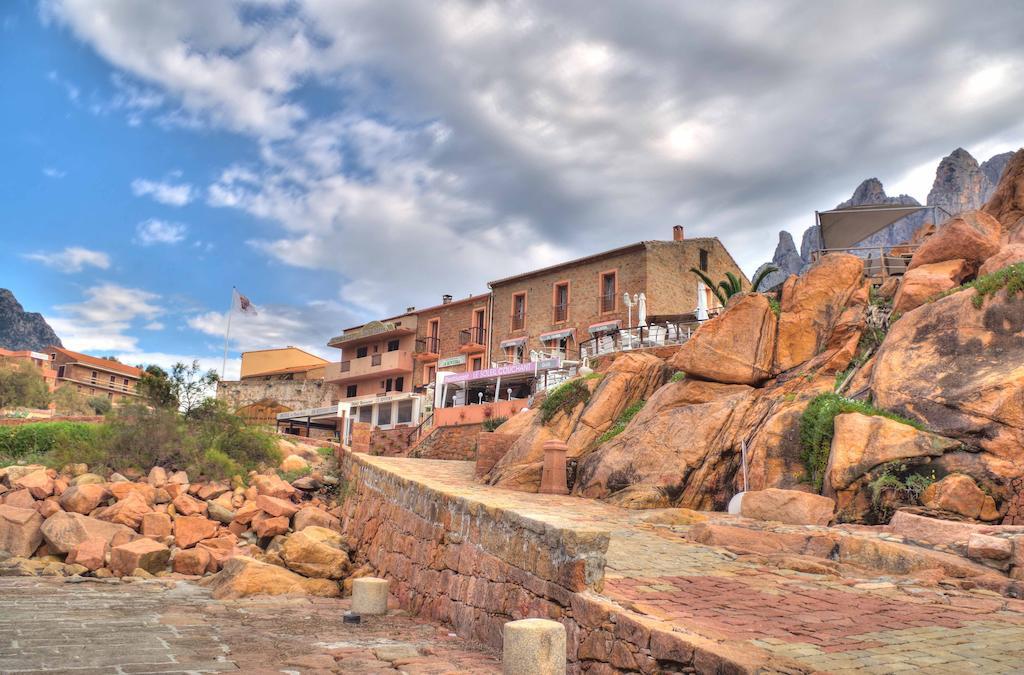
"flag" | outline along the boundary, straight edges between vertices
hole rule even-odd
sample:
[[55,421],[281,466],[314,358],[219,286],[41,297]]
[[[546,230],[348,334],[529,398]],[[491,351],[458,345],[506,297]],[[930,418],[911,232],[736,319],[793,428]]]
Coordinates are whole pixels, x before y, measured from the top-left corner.
[[237,289],[233,289],[233,307],[237,309],[240,313],[245,314],[257,315],[258,314],[255,308],[247,297],[239,293]]

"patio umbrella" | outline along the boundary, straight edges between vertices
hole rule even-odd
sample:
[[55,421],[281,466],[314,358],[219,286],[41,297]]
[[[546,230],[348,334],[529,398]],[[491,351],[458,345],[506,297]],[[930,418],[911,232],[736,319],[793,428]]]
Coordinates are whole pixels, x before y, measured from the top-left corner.
[[639,295],[638,304],[638,326],[646,326],[646,315],[647,311],[646,306],[646,296],[642,291]]
[[698,321],[704,321],[708,319],[707,297],[706,286],[702,280],[697,280],[697,298],[698,302],[696,310],[696,317]]

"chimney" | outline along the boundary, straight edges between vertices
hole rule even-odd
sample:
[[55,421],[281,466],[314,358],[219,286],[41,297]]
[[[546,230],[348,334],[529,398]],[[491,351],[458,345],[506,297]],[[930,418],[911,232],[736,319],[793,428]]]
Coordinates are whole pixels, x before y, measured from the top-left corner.
[[406,312],[409,313],[413,312],[415,310],[415,306],[409,306],[406,308]]
[[442,296],[442,304],[449,304],[452,302],[453,296],[449,294],[446,294]]
[[684,227],[681,225],[676,225],[672,227],[673,237],[673,241],[684,241]]

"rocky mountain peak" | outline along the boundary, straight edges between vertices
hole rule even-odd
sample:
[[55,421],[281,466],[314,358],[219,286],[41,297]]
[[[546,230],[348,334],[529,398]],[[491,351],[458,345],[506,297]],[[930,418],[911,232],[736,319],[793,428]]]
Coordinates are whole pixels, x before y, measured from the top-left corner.
[[63,346],[61,341],[40,313],[26,312],[10,290],[0,288],[0,348],[15,350],[42,350],[51,345]]
[[918,201],[905,193],[895,197],[889,197],[886,193],[882,183],[877,177],[864,180],[856,189],[850,199],[838,204],[836,208],[844,208],[852,206],[859,206],[877,204],[906,205],[920,205]]
[[976,159],[967,151],[962,148],[958,148],[941,160],[936,172],[936,176],[927,201],[929,205],[939,206],[952,215],[980,208],[994,189],[994,185],[982,170]]

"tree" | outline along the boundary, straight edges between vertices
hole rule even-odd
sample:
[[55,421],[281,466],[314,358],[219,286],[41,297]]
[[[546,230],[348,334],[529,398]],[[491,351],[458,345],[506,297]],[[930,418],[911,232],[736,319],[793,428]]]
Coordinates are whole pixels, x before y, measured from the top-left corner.
[[91,415],[96,412],[85,396],[80,393],[75,385],[67,384],[57,388],[53,395],[53,402],[55,406],[57,414],[65,416],[86,415]]
[[173,364],[169,378],[171,391],[178,403],[179,410],[188,418],[206,399],[210,398],[210,392],[216,385],[219,380],[218,374],[213,369],[202,372],[198,361],[194,360],[190,366],[180,362]]
[[12,407],[44,408],[50,404],[50,394],[42,373],[35,365],[28,363],[12,364],[0,363],[0,409]]
[[137,388],[138,393],[147,404],[157,409],[178,409],[179,402],[173,391],[171,382],[166,371],[156,365],[149,365],[144,371]]
[[97,415],[104,415],[111,411],[113,407],[113,404],[110,399],[104,396],[94,396],[87,399],[87,403]]
[[[706,274],[696,268],[691,268],[690,271],[699,277],[711,290],[722,306],[728,303],[729,298],[742,292],[742,279],[731,272],[726,272],[726,279],[716,283]],[[751,290],[757,292],[767,275],[779,269],[773,265],[767,265],[752,279]]]

